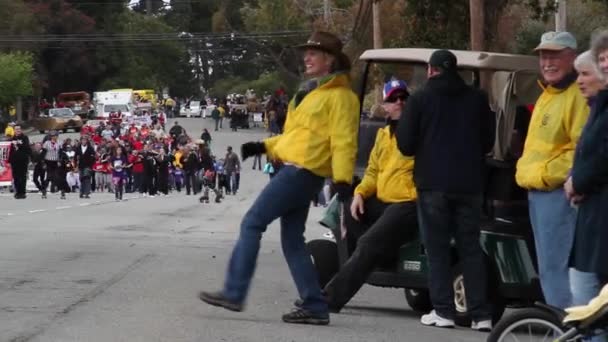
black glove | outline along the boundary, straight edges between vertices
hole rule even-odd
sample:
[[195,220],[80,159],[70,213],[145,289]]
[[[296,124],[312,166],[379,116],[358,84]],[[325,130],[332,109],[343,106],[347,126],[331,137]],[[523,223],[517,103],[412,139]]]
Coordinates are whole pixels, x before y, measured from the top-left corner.
[[340,182],[334,184],[334,189],[337,194],[337,197],[338,201],[345,203],[353,194],[353,190],[351,185],[346,183]]
[[241,146],[241,153],[242,159],[243,161],[252,156],[259,155],[266,153],[266,151],[265,144],[261,142],[247,142]]

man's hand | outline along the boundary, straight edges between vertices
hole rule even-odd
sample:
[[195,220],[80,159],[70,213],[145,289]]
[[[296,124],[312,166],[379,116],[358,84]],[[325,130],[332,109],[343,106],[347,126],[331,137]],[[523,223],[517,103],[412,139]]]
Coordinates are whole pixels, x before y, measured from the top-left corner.
[[573,199],[576,195],[575,188],[574,190],[573,184],[572,177],[568,177],[568,178],[564,185],[564,189],[566,196],[569,201]]
[[241,146],[241,152],[242,160],[244,161],[248,158],[252,156],[259,155],[266,153],[266,151],[265,144],[261,142],[247,142]]
[[355,220],[360,221],[359,213],[360,214],[364,214],[364,201],[363,197],[359,194],[355,194],[355,195],[351,204],[350,210],[352,216]]
[[337,193],[337,200],[343,203],[345,202],[352,196],[353,192],[352,186],[349,184],[341,182],[334,184],[334,188],[336,193]]

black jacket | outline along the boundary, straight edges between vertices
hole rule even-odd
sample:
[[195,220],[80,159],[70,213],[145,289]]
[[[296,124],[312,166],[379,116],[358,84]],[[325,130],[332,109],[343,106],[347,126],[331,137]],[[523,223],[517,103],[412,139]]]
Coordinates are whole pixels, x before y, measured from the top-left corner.
[[13,168],[22,168],[27,167],[32,152],[30,144],[29,139],[26,135],[22,134],[18,136],[14,136],[11,140],[13,143],[9,156],[9,162]]
[[180,161],[183,166],[184,171],[187,173],[196,173],[200,168],[200,160],[196,152],[197,151],[191,151],[186,155],[182,156]]
[[396,131],[396,136],[399,149],[405,156],[415,156],[414,180],[418,190],[465,194],[480,194],[483,190],[483,180],[485,165],[485,156],[492,148],[494,136],[493,120],[486,93],[467,85],[458,74],[446,72],[429,79],[424,88],[410,97]]
[[605,208],[608,201],[608,90],[603,90],[599,94],[595,105],[579,141],[571,173],[575,192],[585,196],[584,200],[579,205],[577,223],[574,242],[571,256],[570,265],[581,271],[596,273],[608,278],[608,213]]
[[45,157],[46,153],[46,149],[41,149],[38,151],[32,151],[31,160],[35,167],[35,169],[39,169],[46,168]]
[[83,154],[81,145],[74,147],[75,151],[75,158],[77,162],[78,168],[81,170],[87,169],[91,169],[96,160],[96,154],[94,149],[92,145],[88,144],[88,146]]
[[169,135],[173,137],[177,137],[183,134],[185,134],[185,131],[182,126],[178,125],[174,125],[169,131]]

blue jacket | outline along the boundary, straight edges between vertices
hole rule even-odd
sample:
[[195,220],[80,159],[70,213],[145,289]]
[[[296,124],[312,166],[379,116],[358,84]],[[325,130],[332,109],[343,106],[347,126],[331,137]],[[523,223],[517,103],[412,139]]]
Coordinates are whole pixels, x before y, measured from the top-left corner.
[[608,90],[602,90],[598,96],[588,123],[585,127],[578,145],[574,160],[573,168],[571,173],[575,192],[586,196],[579,206],[575,238],[571,256],[570,265],[581,271],[597,273],[608,277],[608,212],[605,207],[608,202]]

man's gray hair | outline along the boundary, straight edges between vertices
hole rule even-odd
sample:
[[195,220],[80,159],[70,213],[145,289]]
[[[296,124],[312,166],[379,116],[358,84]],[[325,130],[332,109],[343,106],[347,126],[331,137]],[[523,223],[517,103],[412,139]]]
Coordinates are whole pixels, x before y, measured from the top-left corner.
[[597,61],[600,53],[604,52],[604,51],[608,50],[608,30],[604,30],[599,32],[593,36],[591,44],[591,49],[593,57],[597,63]]
[[583,68],[588,67],[599,80],[604,81],[605,77],[603,73],[600,70],[595,57],[591,50],[588,50],[577,56],[574,62],[574,66],[578,73]]

